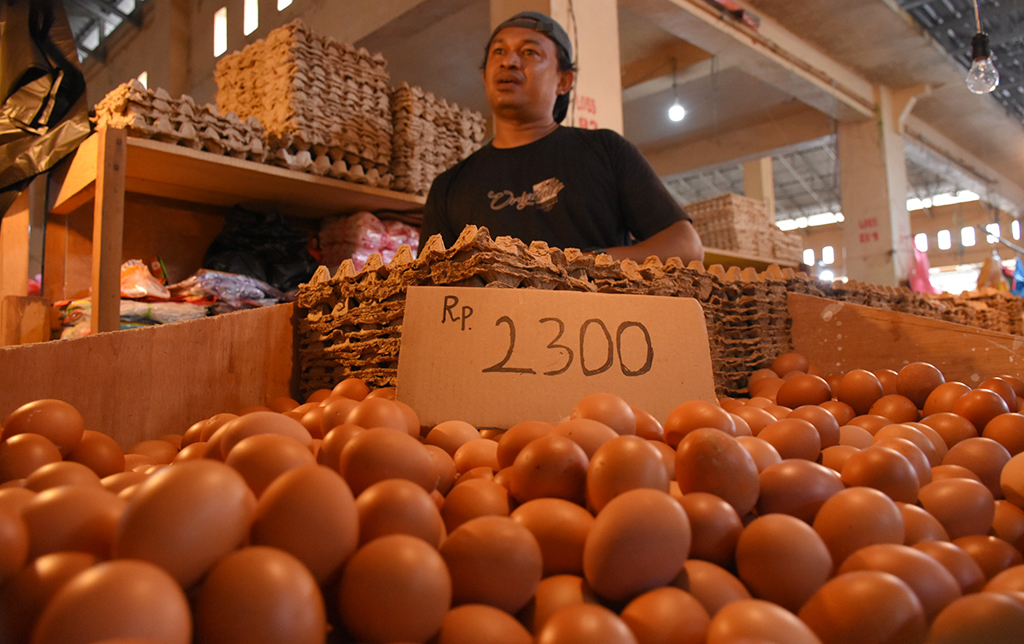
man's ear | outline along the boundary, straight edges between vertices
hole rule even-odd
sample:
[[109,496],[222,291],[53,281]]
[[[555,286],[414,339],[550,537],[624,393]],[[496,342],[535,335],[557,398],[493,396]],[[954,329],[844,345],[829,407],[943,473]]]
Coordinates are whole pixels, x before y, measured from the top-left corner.
[[567,93],[572,89],[575,78],[575,72],[571,71],[560,72],[560,76],[558,85],[557,94],[560,95]]

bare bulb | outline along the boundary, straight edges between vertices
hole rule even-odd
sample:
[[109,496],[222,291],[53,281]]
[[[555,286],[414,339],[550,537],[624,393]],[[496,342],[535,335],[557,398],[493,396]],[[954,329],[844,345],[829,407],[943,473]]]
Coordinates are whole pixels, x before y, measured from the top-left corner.
[[973,62],[966,79],[969,90],[977,95],[991,93],[998,85],[1000,80],[998,71],[994,65],[988,35],[984,33],[978,33],[972,39],[972,56]]
[[669,118],[674,122],[680,122],[685,118],[686,112],[685,108],[677,101],[669,108],[668,113]]

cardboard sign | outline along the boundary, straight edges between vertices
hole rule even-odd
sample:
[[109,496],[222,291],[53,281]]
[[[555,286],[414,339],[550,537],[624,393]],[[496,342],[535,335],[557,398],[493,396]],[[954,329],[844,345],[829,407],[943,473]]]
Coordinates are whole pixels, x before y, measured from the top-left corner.
[[664,422],[671,410],[684,400],[716,400],[704,315],[696,299],[520,289],[411,287],[407,294],[398,372],[397,398],[416,409],[422,423],[429,426],[448,420],[463,420],[476,426],[506,428],[526,420],[560,421],[568,416],[580,398],[596,392],[612,392]]

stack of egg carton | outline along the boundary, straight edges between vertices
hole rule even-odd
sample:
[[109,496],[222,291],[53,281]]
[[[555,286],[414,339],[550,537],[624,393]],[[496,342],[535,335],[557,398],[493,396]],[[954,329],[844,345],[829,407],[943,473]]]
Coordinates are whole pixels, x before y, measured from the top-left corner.
[[776,228],[769,220],[764,202],[739,195],[729,193],[710,199],[685,205],[684,209],[690,216],[697,231],[704,245],[711,248],[735,251],[760,257],[771,257],[775,254],[774,240],[777,235],[771,231]]
[[434,178],[479,148],[484,139],[487,124],[480,113],[458,107],[418,87],[411,87],[404,82],[390,93],[394,127],[391,172],[394,177],[394,189],[422,195],[427,193]]
[[221,114],[215,106],[207,105],[198,106],[190,96],[186,95],[174,100],[164,89],[149,90],[136,79],[119,86],[106,95],[95,107],[96,116],[92,119],[96,126],[125,129],[134,137],[153,139],[238,158],[262,162],[267,155],[263,142],[264,131],[258,119],[252,118],[243,121],[234,113]]
[[217,106],[223,110],[231,110],[245,117],[256,116],[266,129],[271,162],[296,170],[382,187],[391,187],[390,167],[393,128],[388,88],[390,79],[383,56],[317,34],[297,20],[272,31],[265,39],[256,41],[238,52],[222,57],[216,67],[215,76],[218,87]]

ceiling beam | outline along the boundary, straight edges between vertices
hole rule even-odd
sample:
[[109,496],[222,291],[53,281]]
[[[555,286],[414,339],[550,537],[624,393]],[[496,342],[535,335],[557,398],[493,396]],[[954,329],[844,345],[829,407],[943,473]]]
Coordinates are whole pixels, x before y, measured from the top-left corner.
[[833,134],[834,124],[831,118],[817,110],[807,107],[801,107],[782,116],[749,126],[736,128],[723,127],[719,130],[725,134],[708,133],[702,138],[695,140],[691,139],[670,147],[658,149],[641,149],[658,175],[664,177],[727,162],[737,163],[754,158],[768,155],[779,149]]
[[680,39],[639,60],[634,61],[623,66],[621,73],[623,90],[628,89],[646,81],[658,78],[672,77],[674,62],[677,77],[682,72],[693,65],[713,58],[711,54],[685,41]]

